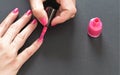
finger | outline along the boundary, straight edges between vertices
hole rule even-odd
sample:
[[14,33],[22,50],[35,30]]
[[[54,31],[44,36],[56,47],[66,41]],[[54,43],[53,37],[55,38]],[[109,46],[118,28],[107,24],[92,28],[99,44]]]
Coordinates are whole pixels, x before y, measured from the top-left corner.
[[11,25],[3,37],[4,41],[9,42],[7,43],[11,43],[11,42],[14,38],[20,31],[28,22],[30,20],[32,12],[31,14],[31,10],[28,10],[20,19]]
[[53,25],[51,26],[55,26],[57,24],[62,23],[74,17],[76,13],[76,9],[75,4],[72,0],[67,1],[65,0],[60,0],[58,1],[61,5],[55,18],[53,19],[51,24]]
[[27,48],[21,53],[18,55],[17,59],[21,66],[35,53],[42,44],[43,42],[43,40],[39,40],[39,39],[35,41],[32,45]]
[[75,5],[76,5],[76,0],[72,0]]
[[47,14],[45,10],[44,11],[43,1],[45,0],[30,0],[31,7],[34,15],[40,22],[44,27],[47,23],[48,21],[48,19]]
[[52,21],[51,25],[54,26],[58,24],[62,23],[66,21],[70,18],[71,14],[70,15],[69,11],[66,10],[60,13],[59,14],[59,15],[55,17]]
[[9,27],[17,17],[19,12],[19,9],[17,8],[15,8],[3,21],[0,25],[0,37],[2,37]]
[[35,18],[26,28],[17,35],[11,44],[11,46],[15,51],[16,52],[22,47],[27,39],[36,27],[37,25],[37,20]]

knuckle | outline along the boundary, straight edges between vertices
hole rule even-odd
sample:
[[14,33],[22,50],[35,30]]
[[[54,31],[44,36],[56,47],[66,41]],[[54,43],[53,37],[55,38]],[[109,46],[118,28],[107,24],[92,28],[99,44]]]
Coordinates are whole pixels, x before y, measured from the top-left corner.
[[3,43],[5,42],[0,39],[0,52],[2,49],[3,51],[5,47],[6,49],[6,44]]
[[75,16],[77,12],[77,8],[73,7],[69,9],[69,14],[70,12],[71,16],[70,18],[76,17]]
[[1,23],[0,26],[1,27],[8,27],[8,21],[3,21],[2,25]]
[[14,24],[10,26],[10,31],[14,31],[18,30],[19,26],[18,28],[18,25]]
[[35,9],[34,7],[32,10],[33,13],[36,13],[37,11],[36,7]]
[[26,50],[26,54],[27,56],[31,56],[33,54],[32,50],[28,49],[30,50]]
[[36,6],[36,8],[32,8],[32,11],[34,15],[39,15],[43,12],[44,8],[42,7],[37,8]]
[[74,14],[78,13],[77,12],[77,8],[74,8]]
[[4,52],[4,58],[9,60],[14,59],[14,54],[13,54],[9,52]]
[[17,34],[17,38],[20,40],[21,40],[25,39],[25,35],[19,34]]
[[20,66],[20,63],[15,59],[9,64],[13,65],[11,66],[14,67],[15,70],[19,70]]
[[33,44],[32,47],[32,49],[38,49],[40,45],[38,44]]
[[33,13],[37,13],[39,9],[40,10],[41,9],[35,8],[34,8],[32,9]]
[[14,30],[11,30],[13,31],[7,32],[8,39],[9,37],[10,39],[13,35]]
[[33,44],[35,45],[33,45],[30,47],[26,48],[25,53],[27,58],[27,56],[30,56],[34,54],[35,51],[36,53],[36,51],[39,47],[40,46]]
[[26,48],[26,49],[22,55],[23,60],[24,59],[28,59],[31,55],[32,57],[33,51],[32,53],[31,49]]
[[77,11],[78,10],[74,7],[75,8],[71,8],[71,10],[70,10],[72,15],[75,15]]

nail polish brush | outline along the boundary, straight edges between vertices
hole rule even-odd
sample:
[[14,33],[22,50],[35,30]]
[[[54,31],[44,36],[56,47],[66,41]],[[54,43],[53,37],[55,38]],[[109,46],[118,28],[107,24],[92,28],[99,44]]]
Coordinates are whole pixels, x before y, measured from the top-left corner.
[[56,13],[56,9],[55,9],[51,7],[47,7],[46,10],[48,17],[48,21],[47,25],[43,27],[42,32],[39,39],[44,39],[44,37],[48,28],[51,24],[51,22],[54,17]]

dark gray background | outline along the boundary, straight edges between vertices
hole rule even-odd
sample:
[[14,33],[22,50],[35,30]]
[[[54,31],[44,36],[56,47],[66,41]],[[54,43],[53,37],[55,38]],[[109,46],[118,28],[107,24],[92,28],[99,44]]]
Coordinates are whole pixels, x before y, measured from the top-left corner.
[[[118,0],[77,0],[77,6],[78,12],[75,18],[66,22],[55,27],[50,27],[45,37],[44,43],[38,51],[30,60],[25,63],[19,72],[18,75],[119,75],[119,35],[118,37],[119,31],[119,4]],[[20,17],[30,8],[28,0],[0,0],[0,21],[2,21],[7,15],[11,10],[17,7],[20,9],[20,13],[19,17]],[[103,22],[103,31],[102,36],[96,39],[93,39],[87,36],[87,29],[88,23],[91,18],[96,17],[96,16],[101,18]],[[42,26],[39,24],[37,28],[30,37],[27,41],[22,49],[23,49],[30,45],[34,40],[38,38],[41,31]]]

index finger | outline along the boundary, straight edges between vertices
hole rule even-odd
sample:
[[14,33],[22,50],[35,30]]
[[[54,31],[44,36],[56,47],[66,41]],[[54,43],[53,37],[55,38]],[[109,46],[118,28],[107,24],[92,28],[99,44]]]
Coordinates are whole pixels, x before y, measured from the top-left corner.
[[44,27],[47,23],[48,21],[48,19],[47,14],[45,10],[44,11],[44,7],[43,4],[44,0],[30,0],[31,7],[34,15],[40,22]]

